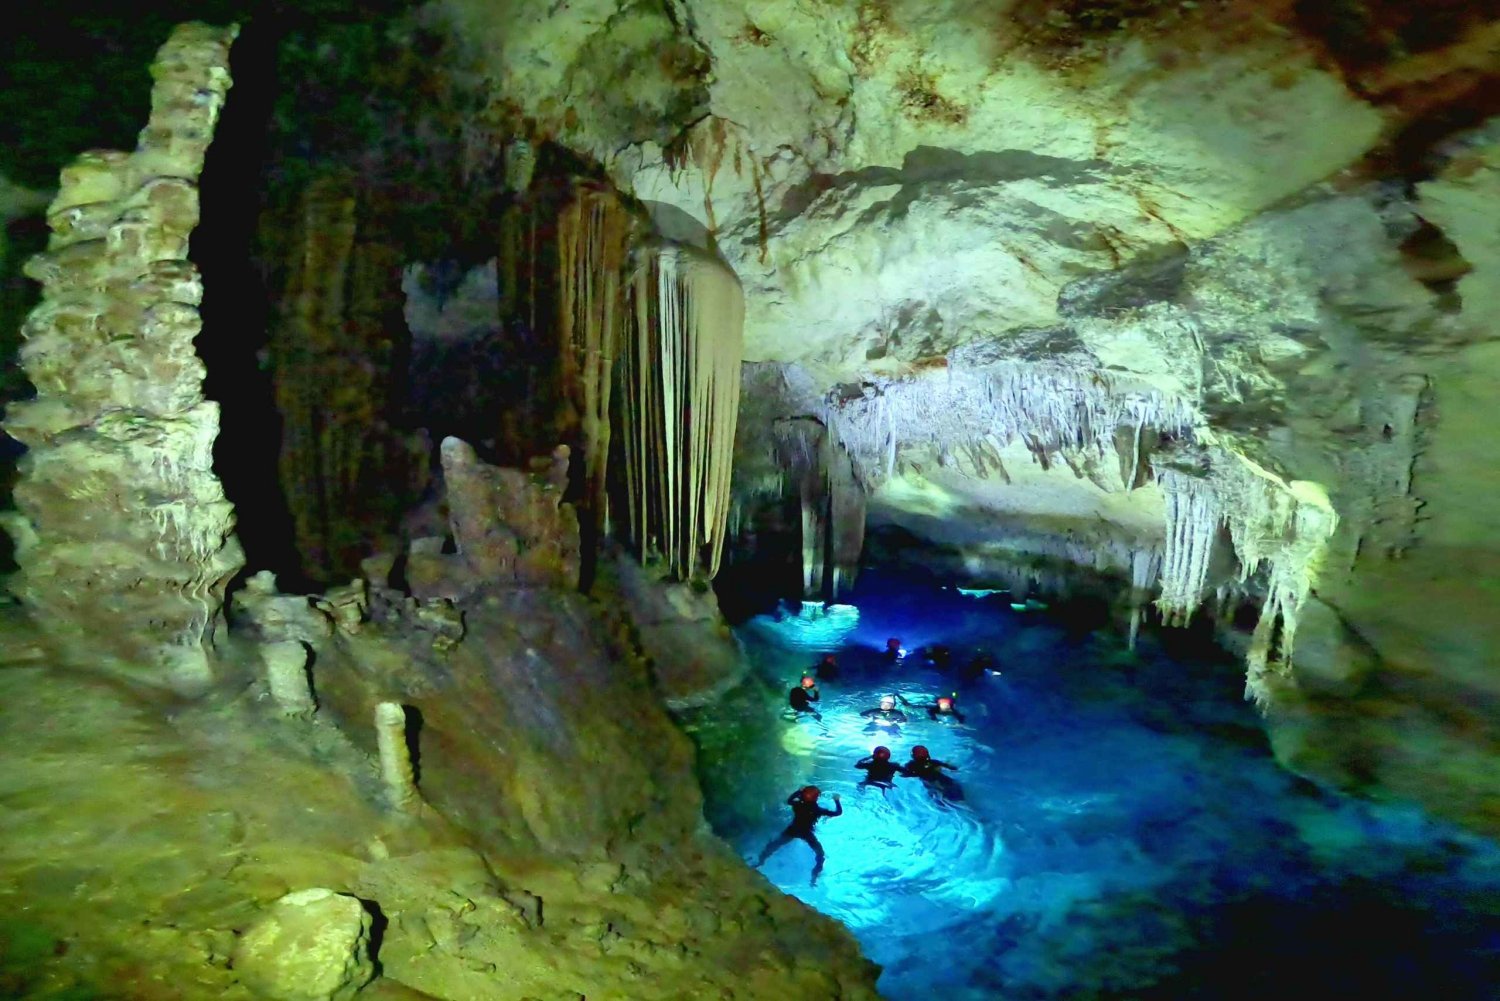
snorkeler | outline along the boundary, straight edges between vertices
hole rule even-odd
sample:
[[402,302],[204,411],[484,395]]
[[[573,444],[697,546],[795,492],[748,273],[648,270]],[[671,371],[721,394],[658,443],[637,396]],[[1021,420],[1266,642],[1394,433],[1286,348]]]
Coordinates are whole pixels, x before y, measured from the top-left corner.
[[912,757],[902,768],[903,775],[922,779],[927,786],[950,800],[960,800],[964,797],[961,788],[955,780],[945,774],[943,770],[957,771],[957,766],[932,757],[926,746],[918,745],[912,748]]
[[817,665],[812,669],[819,679],[824,681],[835,680],[839,677],[840,669],[834,655],[830,653],[822,656]]
[[907,723],[908,716],[896,708],[896,697],[887,695],[882,697],[878,708],[871,708],[863,711],[858,715],[870,719],[878,724]]
[[882,657],[887,664],[894,664],[904,657],[906,652],[902,649],[900,637],[892,637],[887,640]]
[[815,862],[811,876],[811,884],[815,885],[824,865],[825,855],[823,848],[814,833],[815,824],[823,817],[839,816],[843,813],[839,794],[833,794],[835,810],[828,810],[817,805],[820,792],[818,787],[809,785],[791,794],[786,801],[793,811],[793,818],[786,828],[764,847],[755,865],[758,869],[770,856],[794,839],[804,840],[815,852]]
[[796,714],[811,714],[815,719],[822,720],[821,714],[813,707],[813,703],[820,701],[820,695],[816,687],[816,680],[809,675],[804,675],[801,680],[799,686],[792,688],[787,695],[790,708]]
[[945,672],[951,668],[951,649],[944,644],[933,644],[922,648],[919,652],[921,661],[928,667],[934,670]]
[[866,772],[866,777],[857,788],[873,785],[885,789],[893,788],[893,777],[904,773],[902,766],[892,761],[890,749],[884,746],[876,746],[871,755],[856,762],[855,767]]
[[952,718],[961,723],[966,722],[966,717],[956,709],[956,693],[952,696],[939,696],[933,703],[918,705],[914,705],[900,695],[897,696],[903,705],[909,708],[922,709],[926,711],[930,719],[935,721],[941,718]]

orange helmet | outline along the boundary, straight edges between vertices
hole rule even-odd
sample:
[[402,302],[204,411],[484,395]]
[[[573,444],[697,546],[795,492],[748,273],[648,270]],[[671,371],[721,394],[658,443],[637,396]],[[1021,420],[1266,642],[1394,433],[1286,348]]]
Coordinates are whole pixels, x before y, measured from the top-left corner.
[[952,711],[954,704],[953,698],[949,697],[940,697],[936,700],[939,711],[944,712]]
[[800,684],[803,689],[809,689],[815,687],[816,683],[815,679],[811,675],[806,675],[802,677]]
[[812,803],[816,802],[820,795],[821,790],[815,786],[809,785],[802,789],[800,795],[802,800],[807,803]]
[[880,761],[885,761],[889,760],[891,756],[891,752],[889,748],[884,746],[878,746],[873,749],[873,754],[874,758]]
[[914,760],[923,761],[930,759],[930,753],[924,745],[917,745],[912,748],[912,756]]

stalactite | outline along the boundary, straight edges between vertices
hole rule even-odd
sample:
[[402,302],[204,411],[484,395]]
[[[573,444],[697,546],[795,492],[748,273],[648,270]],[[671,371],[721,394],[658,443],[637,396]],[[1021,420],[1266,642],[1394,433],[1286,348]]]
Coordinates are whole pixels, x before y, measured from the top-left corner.
[[398,519],[417,494],[428,460],[416,444],[387,423],[399,404],[394,395],[395,338],[403,336],[400,256],[364,219],[377,216],[345,178],[327,176],[302,191],[292,238],[284,250],[290,261],[287,283],[269,345],[277,409],[284,420],[279,468],[305,573],[317,580],[343,579],[358,572],[359,561],[391,540]]
[[1157,604],[1167,625],[1186,626],[1199,606],[1206,583],[1210,560],[1223,518],[1213,484],[1209,480],[1171,470],[1163,470],[1157,474],[1166,498],[1166,545],[1161,568],[1161,593]]
[[574,197],[562,210],[558,219],[560,344],[562,381],[580,425],[585,473],[583,515],[600,529],[608,518],[607,468],[611,436],[611,395],[614,367],[626,319],[623,278],[633,218],[612,189],[585,183],[578,185]]
[[1059,457],[1079,466],[1114,455],[1128,488],[1138,484],[1146,428],[1176,436],[1188,436],[1198,417],[1190,402],[1150,389],[1119,384],[1109,373],[1056,363],[1007,362],[972,368],[951,365],[943,378],[911,379],[872,384],[860,398],[832,398],[822,415],[836,438],[854,460],[856,472],[869,488],[896,475],[904,448],[941,443],[995,453],[1009,443],[1020,439],[1044,467]]
[[664,245],[645,248],[631,290],[633,310],[622,372],[622,413],[627,433],[624,449],[632,533],[641,558],[658,552],[673,575],[684,579],[701,570],[710,578],[718,571],[730,502],[730,476],[739,399],[744,302],[738,279],[723,262],[691,247]]

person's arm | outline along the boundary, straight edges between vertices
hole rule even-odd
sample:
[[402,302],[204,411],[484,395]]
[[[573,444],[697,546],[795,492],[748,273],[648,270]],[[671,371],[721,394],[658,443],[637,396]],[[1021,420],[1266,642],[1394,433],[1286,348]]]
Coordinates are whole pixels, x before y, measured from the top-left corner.
[[930,719],[935,721],[938,717],[938,707],[934,704],[926,707],[927,713]]
[[820,694],[816,687],[809,691],[808,695],[810,701],[815,702],[820,701]]
[[961,723],[966,723],[966,717],[962,713],[955,709],[953,712],[954,717]]
[[794,806],[801,796],[801,791],[799,790],[790,795],[785,802],[787,806]]
[[897,700],[904,706],[911,707],[912,704],[903,696],[899,692],[896,695]]
[[938,761],[933,759],[937,765],[938,765],[942,768],[950,770],[958,770],[958,766],[944,761]]
[[835,809],[831,811],[820,807],[820,813],[826,817],[832,817],[839,816],[843,813],[840,796],[836,793],[834,796]]
[[907,722],[908,718],[905,714],[899,711],[894,711],[892,717],[892,718],[898,722]]
[[871,766],[874,760],[872,756],[866,756],[855,763],[855,768],[867,769]]

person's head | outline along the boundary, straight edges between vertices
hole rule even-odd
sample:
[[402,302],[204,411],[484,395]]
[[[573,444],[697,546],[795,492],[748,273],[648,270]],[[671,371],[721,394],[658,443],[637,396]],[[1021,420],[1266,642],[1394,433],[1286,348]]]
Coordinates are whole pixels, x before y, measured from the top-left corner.
[[901,647],[901,641],[899,637],[892,637],[887,640],[886,645],[887,651],[894,652],[899,651]]
[[816,683],[815,679],[811,675],[806,675],[801,678],[800,685],[802,689],[810,689],[815,687]]
[[836,663],[835,655],[831,654],[824,654],[820,662],[822,665],[832,665]]
[[937,700],[937,706],[939,711],[945,713],[952,712],[954,708],[954,698],[947,696],[940,696]]
[[925,761],[930,759],[930,753],[924,745],[917,745],[912,748],[912,756],[915,761]]
[[879,761],[888,761],[891,757],[891,752],[889,748],[884,746],[878,746],[873,749],[873,757]]
[[803,788],[800,793],[801,799],[806,803],[814,803],[818,800],[821,790],[815,786],[810,785]]
[[880,708],[884,711],[893,711],[897,702],[893,696],[887,695],[882,697],[880,701]]

